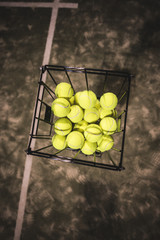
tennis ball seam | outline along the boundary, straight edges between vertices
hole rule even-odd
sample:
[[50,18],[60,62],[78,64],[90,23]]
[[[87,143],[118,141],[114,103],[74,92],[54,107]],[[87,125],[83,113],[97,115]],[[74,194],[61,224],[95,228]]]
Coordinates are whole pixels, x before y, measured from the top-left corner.
[[92,141],[92,143],[86,140],[84,143],[83,147],[81,149],[82,153],[84,153],[86,155],[90,155],[94,153],[96,151],[97,145],[94,141],[94,144]]
[[62,105],[58,103],[53,103],[53,105],[57,105],[64,108],[68,108],[70,105],[69,104],[66,106]]
[[[108,151],[106,150],[109,144],[113,143],[113,141],[108,142],[105,146],[104,148],[103,146],[104,151]],[[100,150],[101,146],[100,145],[104,143],[102,143],[98,146]]]
[[64,117],[69,113],[70,109],[70,103],[64,98],[59,98],[55,99],[52,103],[52,107],[51,108],[55,116],[60,117]]
[[[111,117],[105,117],[107,118],[103,118],[100,123],[101,126],[103,131],[107,132],[108,133],[116,131],[117,127],[117,125],[115,119]],[[105,126],[104,128],[104,124],[102,127],[103,122],[107,119],[112,120],[112,124],[109,128],[108,130]],[[116,128],[112,129],[114,126],[115,124],[115,127]],[[107,126],[107,123],[106,124]]]
[[[79,106],[76,107],[78,111],[76,114],[77,115],[71,116],[69,116],[71,113],[71,112],[68,114],[69,118],[72,119],[76,117],[80,114],[80,109],[77,107]],[[71,111],[72,111],[72,110],[71,109]]]
[[[101,103],[102,108],[106,109],[115,108],[116,104],[117,106],[118,101],[117,97],[114,93],[108,92],[104,94],[103,94],[100,100],[100,105]],[[111,99],[112,97],[112,103],[109,104],[111,105],[106,105],[108,101],[107,102],[107,97]]]
[[[94,151],[88,148],[83,148],[82,151],[83,152],[87,151],[91,153],[94,153]],[[85,152],[85,154],[86,154],[86,153]]]
[[86,90],[82,92],[81,93],[78,98],[78,100],[79,104],[82,108],[87,109],[94,107],[94,106],[96,102],[97,98],[94,92],[90,90]]
[[68,98],[72,97],[73,93],[72,95],[72,90],[74,93],[74,91],[70,83],[64,82],[59,83],[56,87],[55,91],[55,95],[59,98],[60,97]]
[[98,136],[102,134],[102,132],[98,133],[94,133],[87,130],[85,132],[93,135]]
[[70,130],[70,128],[66,128],[64,129],[57,126],[55,126],[54,129],[62,131],[66,131]]
[[81,144],[77,145],[74,145],[70,143],[68,144],[70,148],[74,148],[73,149],[76,147],[77,148],[81,148],[82,143],[82,139],[81,141]]
[[[95,112],[88,112],[90,113],[85,113],[85,120],[89,114],[93,114],[97,116],[98,119],[99,117],[99,115]],[[87,121],[87,120],[86,119],[86,121]]]
[[110,141],[109,143],[105,145],[105,151],[107,149],[108,145],[112,144],[113,142],[114,141]]
[[[108,130],[108,134],[109,133],[114,125],[115,121],[116,120],[112,119],[112,124]],[[112,131],[114,131],[113,129]]]
[[95,125],[93,126],[94,125],[90,125],[86,127],[86,132],[89,128],[93,128],[100,131],[101,133],[101,129],[100,126]]

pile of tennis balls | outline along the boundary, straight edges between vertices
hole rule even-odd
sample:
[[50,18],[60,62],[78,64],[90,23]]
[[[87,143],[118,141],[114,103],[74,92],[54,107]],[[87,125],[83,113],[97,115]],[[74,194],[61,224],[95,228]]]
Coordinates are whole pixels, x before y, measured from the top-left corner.
[[117,114],[115,107],[116,108],[118,101],[117,97],[114,93],[108,92],[103,94],[99,100],[94,92],[90,90],[86,90],[74,93],[72,86],[68,83],[62,82],[57,85],[55,89],[55,93],[56,97],[52,104],[51,108],[53,112],[57,119],[54,123],[54,131],[55,133],[52,138],[52,143],[55,149],[60,150],[60,151],[68,147],[72,149],[79,150],[86,155],[91,155],[96,152],[104,152],[109,150],[114,146],[114,141],[112,136],[116,131],[117,127],[117,123],[115,119]]

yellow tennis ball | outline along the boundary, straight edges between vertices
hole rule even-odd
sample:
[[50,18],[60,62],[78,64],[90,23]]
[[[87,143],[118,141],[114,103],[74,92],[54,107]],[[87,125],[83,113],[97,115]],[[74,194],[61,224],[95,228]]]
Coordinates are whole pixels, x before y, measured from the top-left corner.
[[121,132],[121,118],[119,118],[117,122],[117,132]]
[[113,112],[112,110],[105,109],[101,107],[99,110],[100,119],[104,119],[102,118],[112,116]]
[[57,97],[70,98],[73,96],[74,92],[73,88],[72,87],[69,83],[63,82],[62,82],[58,84],[55,89],[55,94]]
[[100,122],[100,126],[102,129],[104,133],[104,134],[108,135],[112,135],[114,132],[115,134],[115,132],[117,128],[117,124],[115,119],[111,117],[107,117],[103,118]]
[[84,132],[84,135],[86,139],[90,142],[97,142],[102,136],[102,130],[100,126],[96,124],[89,124],[86,128]]
[[67,144],[68,146],[73,149],[81,149],[84,143],[84,138],[83,134],[77,131],[72,131],[72,132],[68,134],[67,139],[66,138]]
[[74,105],[74,96],[72,96],[69,100],[69,101],[71,105]]
[[81,121],[75,124],[73,128],[73,129],[83,133],[88,125],[88,122],[84,121],[86,120],[81,120]]
[[77,105],[72,105],[74,106],[71,106],[70,110],[71,108],[71,110],[67,116],[73,123],[76,123],[82,120],[83,116],[83,111],[81,107]]
[[99,113],[98,108],[97,110],[94,106],[93,108],[85,109],[84,114],[84,120],[88,122],[88,123],[92,123],[96,122],[99,118]]
[[117,110],[115,109],[111,111],[114,113],[112,113],[112,117],[115,118],[117,118]]
[[66,143],[66,137],[61,135],[55,134],[52,138],[52,143],[55,149],[56,148],[58,150],[62,150],[66,148],[67,144]]
[[104,94],[103,94],[100,99],[100,103],[102,108],[109,110],[112,110],[117,106],[118,100],[117,96],[113,93],[109,92],[108,92]]
[[83,147],[81,149],[82,153],[84,153],[86,155],[91,155],[95,152],[97,147],[97,143],[95,142],[90,142],[86,140],[84,143]]
[[102,151],[100,152],[104,152],[110,150],[112,148],[114,144],[114,140],[113,140],[112,136],[107,135],[103,135],[99,141],[98,140],[98,145],[97,150]]
[[79,105],[79,100],[78,100],[81,93],[81,91],[77,92],[74,96],[74,103],[77,105]]
[[79,94],[78,99],[79,105],[84,109],[88,109],[94,107],[96,103],[97,99],[96,95],[93,91],[89,90],[90,91],[84,90],[86,91],[83,91]]
[[59,135],[65,136],[66,135],[70,133],[72,129],[72,125],[71,121],[67,118],[60,118],[56,120],[54,124],[54,131]]
[[64,98],[56,98],[52,103],[52,104],[51,108],[54,113],[55,116],[59,117],[63,117],[67,116],[67,115],[70,111],[70,103]]
[[95,108],[100,109],[101,105],[100,106],[100,101],[97,99],[96,103],[94,107],[97,107]]

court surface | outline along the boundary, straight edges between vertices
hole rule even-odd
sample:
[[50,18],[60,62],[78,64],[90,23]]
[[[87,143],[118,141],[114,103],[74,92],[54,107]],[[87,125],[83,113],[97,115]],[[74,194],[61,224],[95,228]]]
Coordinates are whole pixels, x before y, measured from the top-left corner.
[[[51,7],[52,1],[34,1],[34,5],[26,7],[27,1],[20,2],[15,0],[17,6],[11,6],[10,1],[0,2],[0,101],[1,107],[0,132],[0,176],[1,180],[0,207],[0,239],[5,240],[15,239],[32,240],[102,240],[106,239],[111,240],[158,240],[160,236],[159,224],[160,220],[160,195],[159,191],[160,179],[159,171],[160,167],[160,128],[159,124],[160,114],[159,60],[160,56],[159,44],[160,38],[159,25],[160,21],[159,12],[160,4],[158,0],[153,1],[101,0],[73,0],[55,1],[53,11]],[[83,67],[127,71],[135,75],[131,87],[125,144],[124,161],[125,171],[115,172],[83,166],[45,160],[33,157],[30,161],[28,180],[23,185],[26,156],[25,150],[27,147],[40,72],[39,68],[43,63],[79,67]],[[28,183],[28,190],[19,204],[20,196]],[[36,3],[49,3],[45,5],[37,7]],[[24,206],[24,213],[19,220],[18,214],[23,213]],[[48,29],[52,19],[51,31]],[[60,8],[56,7],[63,2]],[[55,31],[52,30],[55,23]]]

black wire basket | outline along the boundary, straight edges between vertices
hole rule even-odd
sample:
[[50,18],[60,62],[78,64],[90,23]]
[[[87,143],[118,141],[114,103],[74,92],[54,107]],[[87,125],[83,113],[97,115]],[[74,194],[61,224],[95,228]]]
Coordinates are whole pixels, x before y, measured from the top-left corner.
[[[45,65],[40,68],[41,70],[40,79],[38,85],[38,90],[30,136],[27,151],[26,149],[27,154],[52,160],[56,160],[69,163],[81,164],[82,165],[111,170],[124,170],[123,162],[126,128],[127,116],[131,81],[132,75],[126,72],[114,71],[98,69],[86,68],[80,68],[61,66],[49,65]],[[114,147],[110,150],[102,153],[97,151],[92,155],[85,155],[78,150],[67,148],[61,151],[57,151],[53,146],[51,141],[54,134],[54,123],[57,118],[53,113],[51,109],[52,102],[56,97],[54,92],[56,87],[61,82],[67,82],[71,84],[75,92],[86,90],[91,90],[96,94],[98,99],[106,92],[111,92],[117,95],[118,99],[118,104],[116,108],[117,112],[116,120],[118,124],[119,128],[113,135],[114,141]]]

